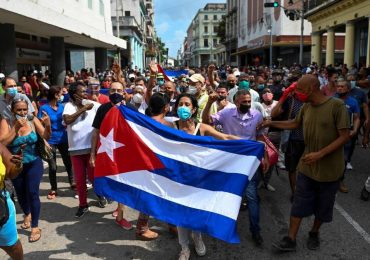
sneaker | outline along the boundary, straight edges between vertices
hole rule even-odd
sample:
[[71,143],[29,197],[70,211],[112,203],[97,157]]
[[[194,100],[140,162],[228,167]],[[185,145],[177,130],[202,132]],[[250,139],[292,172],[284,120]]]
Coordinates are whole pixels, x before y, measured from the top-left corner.
[[105,197],[103,196],[101,196],[97,195],[98,199],[98,206],[101,208],[105,208],[106,204],[107,206],[107,201]]
[[79,199],[79,195],[76,193],[74,196],[75,199]]
[[257,232],[252,234],[252,238],[255,243],[257,246],[261,246],[263,243],[263,239],[260,234],[261,233]]
[[277,164],[277,168],[278,167],[281,169],[286,169],[285,164],[282,162],[278,162]]
[[89,213],[89,207],[87,206],[83,206],[85,207],[79,207],[78,210],[75,215],[76,218],[80,218],[84,216],[88,211]]
[[296,241],[293,241],[290,237],[286,236],[282,238],[283,239],[272,244],[273,247],[281,251],[285,251],[286,252],[291,251],[295,251],[296,249]]
[[119,211],[118,206],[115,211],[112,212],[112,216],[116,218],[118,215],[118,209]]
[[369,195],[370,195],[368,191],[367,191],[365,187],[364,186],[361,192],[361,199],[364,201],[368,201],[369,199]]
[[89,180],[86,184],[86,187],[89,189],[93,186],[91,182]]
[[340,187],[339,188],[340,192],[344,193],[348,193],[349,191],[348,187],[343,183],[345,182],[340,182]]
[[307,242],[307,248],[311,250],[317,250],[320,246],[319,233],[317,232],[309,232],[309,236]]
[[267,184],[266,187],[267,190],[273,192],[277,190],[272,186],[269,184]]
[[353,170],[353,167],[349,161],[346,165],[346,169],[349,170]]
[[195,250],[198,256],[204,256],[206,253],[206,247],[202,239],[201,235],[197,236],[192,235],[195,246]]
[[190,258],[190,249],[188,248],[184,248],[186,249],[182,249],[180,253],[179,258],[178,260],[189,260]]
[[131,223],[129,222],[124,218],[122,218],[119,222],[116,217],[115,222],[116,224],[120,226],[124,229],[127,230],[131,230],[133,227]]

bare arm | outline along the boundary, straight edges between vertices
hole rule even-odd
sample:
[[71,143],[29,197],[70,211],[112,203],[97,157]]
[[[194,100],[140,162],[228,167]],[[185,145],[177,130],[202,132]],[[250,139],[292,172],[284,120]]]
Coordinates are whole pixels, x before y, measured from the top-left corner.
[[200,129],[201,133],[205,136],[211,136],[217,139],[222,140],[238,140],[241,138],[239,137],[234,135],[230,135],[219,132],[212,127],[206,124],[202,123],[200,127]]
[[100,132],[100,130],[95,128],[94,129],[92,134],[91,147],[90,158],[89,162],[91,167],[95,167],[96,151],[98,140]]
[[0,143],[0,152],[3,159],[4,164],[6,168],[6,173],[5,177],[12,179],[13,179],[19,174],[22,169],[22,157],[18,155],[12,155],[4,145]]
[[93,105],[94,104],[88,104],[84,106],[76,111],[74,114],[68,115],[67,114],[63,115],[63,119],[66,125],[69,125],[76,121],[78,118],[80,116],[88,110],[92,109]]
[[[36,130],[39,135],[46,140],[50,139],[51,133],[51,129],[50,120],[49,118],[49,122],[47,122],[43,121],[45,125],[46,126],[43,126],[39,119],[35,117],[33,120],[35,127]],[[45,113],[44,110],[43,113]]]
[[9,129],[9,125],[6,119],[1,119],[0,124],[0,141],[4,146],[8,145],[13,141],[16,136],[19,129],[19,126],[16,130],[16,125]]
[[152,91],[155,85],[155,81],[157,73],[158,73],[158,69],[157,64],[153,61],[152,60],[149,66],[150,70],[150,76],[147,88],[145,95],[145,101],[148,105],[149,103],[149,101],[152,95]]
[[353,130],[350,131],[350,137],[353,137],[358,131],[360,127],[360,121],[359,114],[355,113],[353,115]]
[[213,121],[210,115],[210,111],[212,104],[216,101],[218,97],[217,93],[211,93],[209,96],[208,100],[205,107],[204,108],[202,114],[202,123],[210,125]]
[[369,122],[369,108],[367,103],[363,103],[362,107],[364,112],[365,119],[364,124],[364,125],[366,128]]
[[338,132],[339,136],[331,143],[317,152],[313,152],[309,153],[302,157],[302,159],[303,163],[308,164],[312,164],[329,154],[332,153],[343,146],[349,139],[349,129],[339,129]]
[[216,67],[212,64],[213,65],[209,65],[207,72],[208,79],[210,83],[211,87],[214,87],[214,77],[213,72],[215,68]]
[[275,118],[281,115],[284,111],[282,108],[283,104],[283,102],[278,101],[278,102],[274,108],[272,109],[271,114],[271,118]]
[[272,127],[276,128],[289,130],[296,129],[300,127],[299,123],[294,120],[282,121],[271,121],[267,120],[262,123],[263,128],[264,127]]

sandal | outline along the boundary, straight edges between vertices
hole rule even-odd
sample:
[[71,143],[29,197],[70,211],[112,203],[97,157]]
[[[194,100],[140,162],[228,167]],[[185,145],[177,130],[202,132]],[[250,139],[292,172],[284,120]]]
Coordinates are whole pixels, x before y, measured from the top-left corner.
[[57,195],[56,191],[52,190],[48,193],[47,198],[47,199],[51,200],[55,199]]
[[[29,237],[29,241],[30,243],[37,242],[39,239],[40,241],[41,235],[41,229],[39,228],[33,228]],[[37,229],[36,230],[36,231],[33,230]]]
[[31,226],[31,217],[30,215],[28,216],[24,216],[24,218],[23,223],[19,226],[23,229],[29,229]]

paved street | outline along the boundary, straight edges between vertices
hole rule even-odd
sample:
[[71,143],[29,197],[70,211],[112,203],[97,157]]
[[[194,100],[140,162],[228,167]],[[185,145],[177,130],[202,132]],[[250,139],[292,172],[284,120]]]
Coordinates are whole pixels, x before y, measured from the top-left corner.
[[[272,242],[286,234],[290,206],[289,199],[289,187],[287,175],[282,171],[279,176],[273,174],[271,184],[278,190],[274,193],[264,190],[260,191],[261,201],[261,219],[262,235],[265,241],[263,248],[256,248],[253,244],[248,229],[248,220],[246,211],[241,212],[239,219],[239,233],[241,237],[241,243],[237,245],[231,245],[206,236],[205,241],[208,252],[202,259],[370,259],[370,222],[368,221],[370,213],[370,202],[364,202],[359,199],[359,194],[366,176],[370,173],[369,166],[370,150],[365,151],[358,146],[353,162],[354,168],[347,176],[347,183],[351,192],[347,194],[338,194],[333,223],[323,226],[321,238],[321,249],[317,251],[311,251],[306,248],[305,243],[312,218],[304,221],[298,237],[298,248],[296,253],[289,253],[283,254],[275,252],[271,247]],[[151,242],[143,242],[135,240],[135,231],[126,231],[116,226],[110,213],[116,208],[114,203],[101,210],[94,203],[94,195],[90,189],[91,212],[78,221],[74,217],[78,201],[73,198],[73,193],[68,188],[66,174],[60,171],[59,176],[60,190],[56,200],[48,201],[46,197],[49,187],[47,174],[45,173],[41,188],[42,210],[40,224],[42,231],[42,237],[40,241],[32,244],[28,242],[29,231],[19,230],[20,236],[24,249],[25,259],[176,259],[180,249],[176,239],[167,232],[165,224],[155,220],[149,221],[161,234],[158,240]],[[128,219],[135,224],[138,213],[133,210],[128,210]],[[18,207],[17,221],[21,224],[22,216]],[[8,259],[1,250],[0,259]],[[191,259],[196,259],[194,250]]]

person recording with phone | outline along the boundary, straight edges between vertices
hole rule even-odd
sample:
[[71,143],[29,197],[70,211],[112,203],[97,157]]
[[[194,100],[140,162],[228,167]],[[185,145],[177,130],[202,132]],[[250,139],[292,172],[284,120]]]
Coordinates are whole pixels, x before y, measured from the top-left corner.
[[28,102],[23,99],[14,99],[11,104],[11,109],[13,116],[12,121],[4,118],[0,121],[0,142],[8,147],[10,151],[14,154],[22,156],[23,169],[20,173],[12,182],[16,191],[19,203],[24,213],[24,219],[21,225],[22,230],[31,228],[29,242],[37,242],[41,237],[41,230],[38,226],[38,222],[40,213],[40,207],[39,188],[43,173],[43,163],[37,152],[36,145],[38,138],[49,139],[51,134],[51,125],[49,116],[44,112],[40,120],[33,116],[28,114]]

